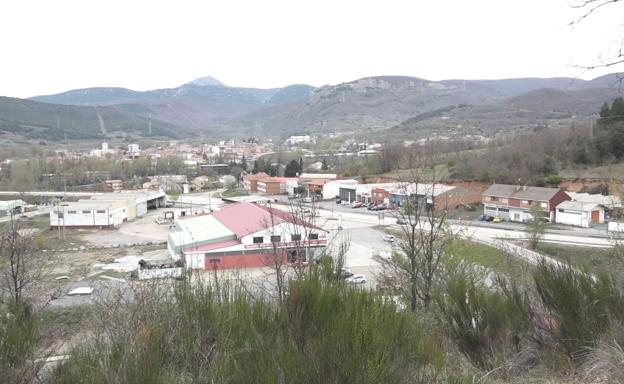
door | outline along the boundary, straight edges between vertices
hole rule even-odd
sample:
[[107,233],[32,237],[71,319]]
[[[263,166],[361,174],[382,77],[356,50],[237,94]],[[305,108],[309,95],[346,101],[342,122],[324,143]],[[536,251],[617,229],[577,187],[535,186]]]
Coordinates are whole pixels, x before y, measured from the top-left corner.
[[600,220],[600,211],[598,210],[591,212],[591,222],[594,224],[598,224]]

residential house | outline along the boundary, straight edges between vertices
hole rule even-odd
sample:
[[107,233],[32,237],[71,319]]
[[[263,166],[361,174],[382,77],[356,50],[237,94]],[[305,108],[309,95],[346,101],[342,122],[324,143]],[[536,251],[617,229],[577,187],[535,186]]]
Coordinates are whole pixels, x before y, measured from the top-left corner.
[[542,217],[551,222],[555,221],[556,212],[556,207],[563,202],[572,199],[566,192],[559,188],[534,187],[514,185],[494,184],[482,193],[482,200],[484,207],[484,214],[491,216],[498,216],[504,219],[519,222],[528,222],[534,220],[531,210],[534,203],[538,204]]

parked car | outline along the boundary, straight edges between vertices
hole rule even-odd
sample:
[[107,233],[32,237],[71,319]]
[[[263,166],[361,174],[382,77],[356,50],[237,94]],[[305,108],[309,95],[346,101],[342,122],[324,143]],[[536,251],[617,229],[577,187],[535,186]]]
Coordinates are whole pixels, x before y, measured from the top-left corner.
[[364,275],[358,274],[356,274],[346,279],[346,282],[353,284],[362,284],[366,283],[366,279]]
[[341,202],[343,203],[340,204],[345,205],[349,205],[350,204],[349,201],[345,201],[347,200]]
[[479,221],[489,221],[489,216],[484,214],[483,214],[479,216]]
[[341,204],[341,202],[342,202],[340,198],[337,198],[335,201],[336,204]]
[[395,236],[387,234],[385,236],[384,234],[383,240],[387,242],[393,243],[395,240]]
[[312,203],[313,201],[314,200],[310,197],[305,197],[303,200],[303,202],[308,203]]
[[497,223],[499,223],[503,221],[503,219],[501,217],[497,216],[493,218],[492,221],[492,222]]
[[341,268],[341,269],[339,272],[339,276],[344,279],[346,279],[351,277],[355,274],[349,270],[345,268]]
[[354,202],[351,206],[351,208],[359,208],[364,206],[365,205],[361,202]]

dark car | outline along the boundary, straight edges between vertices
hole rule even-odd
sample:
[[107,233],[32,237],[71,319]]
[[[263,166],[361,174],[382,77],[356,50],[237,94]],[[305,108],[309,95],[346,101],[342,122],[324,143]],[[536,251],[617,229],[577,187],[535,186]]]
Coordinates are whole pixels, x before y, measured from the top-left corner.
[[344,279],[346,279],[354,275],[352,272],[345,268],[341,268],[340,273],[339,271],[339,276]]
[[339,198],[335,200],[336,205],[337,204],[341,204],[342,200],[341,202],[341,198],[340,200]]

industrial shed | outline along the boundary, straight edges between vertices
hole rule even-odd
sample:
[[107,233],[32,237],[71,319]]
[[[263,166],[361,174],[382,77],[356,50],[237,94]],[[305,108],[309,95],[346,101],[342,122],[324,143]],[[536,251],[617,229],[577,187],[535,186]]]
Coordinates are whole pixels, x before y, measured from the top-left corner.
[[590,225],[604,223],[604,208],[600,205],[593,203],[586,203],[575,201],[564,201],[557,206],[556,210],[555,221],[556,223],[588,228]]

